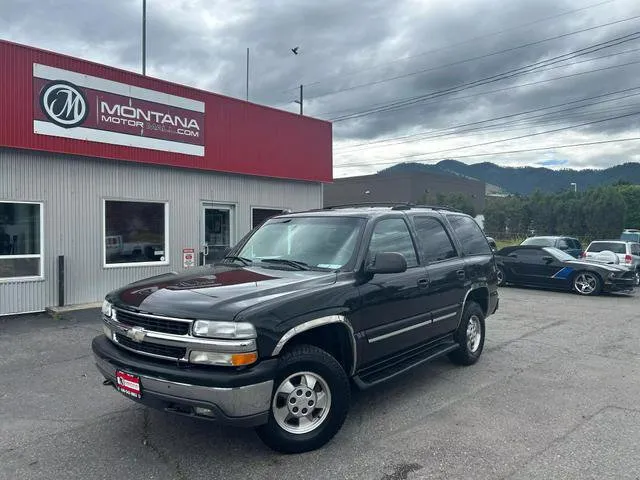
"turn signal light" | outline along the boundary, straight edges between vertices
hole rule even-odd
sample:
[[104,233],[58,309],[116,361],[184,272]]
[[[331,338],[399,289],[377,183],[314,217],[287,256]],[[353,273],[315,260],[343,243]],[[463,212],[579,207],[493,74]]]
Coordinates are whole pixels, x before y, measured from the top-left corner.
[[257,352],[252,352],[249,353],[232,354],[231,359],[233,365],[236,366],[248,365],[257,362]]
[[196,364],[227,366],[241,366],[253,364],[257,361],[258,357],[257,352],[237,353],[225,353],[202,351],[192,351],[189,358],[190,362]]

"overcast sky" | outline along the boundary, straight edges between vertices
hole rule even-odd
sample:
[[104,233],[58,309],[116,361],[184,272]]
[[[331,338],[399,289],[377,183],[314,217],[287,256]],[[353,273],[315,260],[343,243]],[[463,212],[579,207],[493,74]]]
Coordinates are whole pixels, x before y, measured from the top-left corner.
[[[346,0],[147,0],[147,73],[152,76],[241,98],[245,98],[246,48],[250,48],[250,101],[296,112],[297,85],[304,84],[304,114],[334,121],[334,176],[339,177],[373,172],[401,161],[435,162],[448,157],[470,163],[490,161],[507,166],[548,166],[552,168],[601,168],[640,159],[640,141],[616,141],[640,136],[640,2],[636,0]],[[141,69],[141,0],[0,0],[0,38],[51,50],[136,71]],[[570,148],[551,147],[596,142],[610,142]],[[512,150],[538,150],[505,154]],[[289,49],[299,46],[298,56]]]

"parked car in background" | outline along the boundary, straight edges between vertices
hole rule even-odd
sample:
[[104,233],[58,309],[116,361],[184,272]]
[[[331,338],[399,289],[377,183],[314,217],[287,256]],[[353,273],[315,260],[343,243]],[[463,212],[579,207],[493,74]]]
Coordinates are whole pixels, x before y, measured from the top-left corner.
[[521,245],[530,246],[554,247],[567,253],[575,258],[580,258],[583,252],[581,242],[575,238],[564,236],[536,236],[528,238],[521,243]]
[[630,242],[618,240],[598,240],[590,243],[584,253],[583,258],[590,260],[599,260],[604,252],[611,252],[617,256],[618,260],[618,264],[624,266],[634,272],[636,277],[636,284],[640,285],[640,243]]
[[629,242],[640,243],[640,230],[636,229],[625,229],[622,233],[620,237],[620,241],[621,240]]
[[599,294],[603,292],[631,292],[636,285],[634,272],[623,266],[576,259],[570,255],[554,247],[534,246],[519,246],[504,247],[496,253],[499,286],[510,284],[564,290],[572,290],[581,295],[590,296]]

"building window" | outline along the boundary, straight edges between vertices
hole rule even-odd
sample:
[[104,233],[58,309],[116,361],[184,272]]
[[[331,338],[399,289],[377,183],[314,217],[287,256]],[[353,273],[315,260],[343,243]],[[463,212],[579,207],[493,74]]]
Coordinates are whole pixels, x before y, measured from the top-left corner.
[[155,202],[104,200],[105,266],[147,265],[168,264],[168,204],[164,202]]
[[43,272],[42,237],[43,228],[42,223],[42,204],[37,203],[0,201],[0,280],[9,279],[31,279],[42,278]]
[[276,215],[281,215],[284,211],[283,209],[254,208],[252,209],[252,228],[254,228],[261,224],[264,221]]

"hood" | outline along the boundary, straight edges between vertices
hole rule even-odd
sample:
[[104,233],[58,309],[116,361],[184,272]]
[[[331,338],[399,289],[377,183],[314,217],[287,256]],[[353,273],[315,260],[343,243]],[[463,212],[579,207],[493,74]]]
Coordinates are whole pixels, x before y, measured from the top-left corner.
[[114,305],[141,312],[184,318],[215,319],[231,320],[241,311],[258,304],[311,288],[335,283],[337,276],[336,272],[303,271],[227,265],[199,267],[180,274],[174,272],[142,280],[110,293],[107,297]]
[[575,260],[569,261],[564,262],[567,264],[575,267],[586,266],[596,266],[605,270],[612,272],[624,272],[629,270],[629,267],[623,265],[609,264],[601,262],[590,260],[579,260]]

